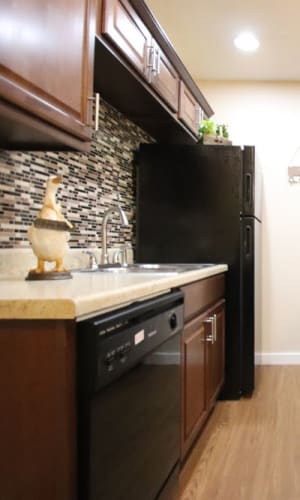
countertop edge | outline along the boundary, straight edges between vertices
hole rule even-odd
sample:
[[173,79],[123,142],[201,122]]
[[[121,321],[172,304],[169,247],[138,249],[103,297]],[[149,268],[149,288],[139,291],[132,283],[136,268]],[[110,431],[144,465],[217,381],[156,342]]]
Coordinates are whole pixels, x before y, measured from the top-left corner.
[[[80,295],[61,298],[57,297],[25,298],[11,298],[0,300],[0,319],[7,320],[30,319],[75,320],[77,321],[121,307],[125,306],[134,301],[143,300],[159,294],[167,292],[171,289],[196,281],[210,277],[227,271],[229,267],[225,264],[219,264],[212,267],[199,270],[189,271],[170,276],[157,276],[151,280],[147,280],[137,283],[120,287],[111,287],[111,289],[97,292],[83,293]],[[85,280],[90,279],[85,276]]]

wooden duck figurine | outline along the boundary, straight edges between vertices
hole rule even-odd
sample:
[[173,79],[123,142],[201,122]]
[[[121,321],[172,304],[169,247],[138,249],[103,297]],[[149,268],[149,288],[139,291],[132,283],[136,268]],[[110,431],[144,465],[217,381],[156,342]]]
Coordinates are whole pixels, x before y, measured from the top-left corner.
[[[62,214],[60,206],[56,201],[56,193],[62,181],[61,176],[52,176],[47,179],[45,195],[42,208],[39,213],[37,218],[29,229],[28,235],[33,251],[37,258],[38,264],[36,268],[30,271],[28,279],[35,279],[32,275],[45,273],[49,275],[49,273],[67,273],[63,266],[63,258],[68,249],[69,231],[73,227],[65,218]],[[54,262],[55,266],[51,271],[45,272],[45,262]]]

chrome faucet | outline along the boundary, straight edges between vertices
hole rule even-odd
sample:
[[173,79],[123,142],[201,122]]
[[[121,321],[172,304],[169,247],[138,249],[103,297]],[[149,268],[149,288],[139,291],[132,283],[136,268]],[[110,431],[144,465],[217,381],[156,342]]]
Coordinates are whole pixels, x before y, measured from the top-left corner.
[[127,217],[120,205],[115,206],[117,207],[111,207],[105,211],[103,219],[102,228],[102,247],[101,264],[108,264],[109,262],[108,258],[107,243],[107,226],[108,220],[112,213],[116,212],[119,216],[122,225],[128,226],[129,225]]

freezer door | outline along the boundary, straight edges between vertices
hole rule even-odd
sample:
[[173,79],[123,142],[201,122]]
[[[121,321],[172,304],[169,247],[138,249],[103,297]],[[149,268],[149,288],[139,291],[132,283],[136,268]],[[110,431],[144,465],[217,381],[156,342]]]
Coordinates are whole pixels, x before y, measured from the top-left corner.
[[138,262],[216,262],[225,262],[234,266],[239,262],[242,160],[241,148],[226,146],[181,146],[143,145],[137,157],[136,256]]
[[255,343],[255,269],[255,222],[255,218],[251,217],[245,217],[241,219],[241,285],[241,325],[240,329],[241,333],[241,362],[242,384],[241,391],[243,395],[251,395],[255,385],[255,367],[254,363]]

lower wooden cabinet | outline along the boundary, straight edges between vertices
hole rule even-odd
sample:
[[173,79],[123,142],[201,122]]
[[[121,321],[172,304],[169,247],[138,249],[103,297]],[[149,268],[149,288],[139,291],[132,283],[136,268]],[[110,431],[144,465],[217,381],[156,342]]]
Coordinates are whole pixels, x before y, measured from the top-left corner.
[[0,324],[0,439],[1,445],[0,468],[0,498],[5,500],[76,500],[76,402],[75,379],[75,322],[58,320],[2,320]]
[[206,363],[205,361],[206,372],[205,370],[206,408],[208,412],[214,405],[220,390],[224,381],[224,354],[225,312],[224,300],[218,306],[208,313],[208,318],[210,331],[206,335],[205,350]]
[[[224,351],[225,319],[224,276],[219,275],[182,288],[185,293],[185,311],[189,314],[193,310],[193,318],[186,321],[183,333],[182,358],[182,400],[181,459],[184,459],[199,433],[215,403],[224,380]],[[197,296],[199,297],[198,309],[195,307]],[[194,305],[190,305],[192,300]]]
[[183,403],[182,422],[183,446],[184,450],[189,447],[190,442],[193,440],[194,436],[199,430],[206,416],[205,391],[205,387],[203,382],[205,379],[205,339],[206,331],[203,316],[191,322],[185,327],[183,337]]

